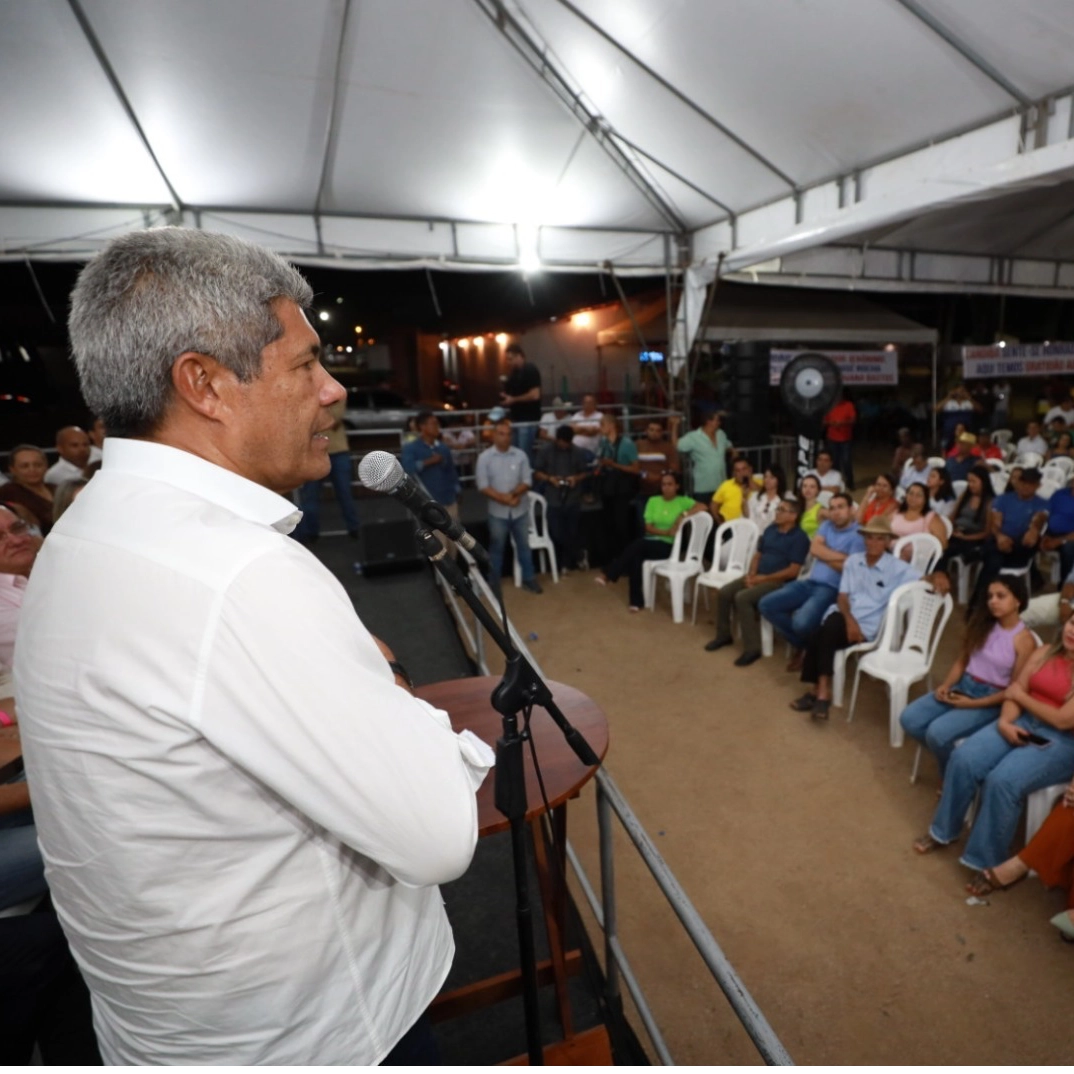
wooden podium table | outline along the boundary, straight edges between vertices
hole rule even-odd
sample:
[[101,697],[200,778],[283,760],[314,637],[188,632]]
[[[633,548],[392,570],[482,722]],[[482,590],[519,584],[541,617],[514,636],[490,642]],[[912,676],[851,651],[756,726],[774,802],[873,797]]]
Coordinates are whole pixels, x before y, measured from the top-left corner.
[[[612,1061],[609,1041],[603,1025],[579,1034],[574,1034],[566,980],[581,969],[581,951],[565,951],[566,899],[566,805],[594,775],[597,767],[585,765],[577,758],[553,720],[543,709],[533,708],[530,726],[551,813],[552,840],[540,822],[545,811],[529,746],[523,749],[527,800],[527,820],[531,823],[544,920],[548,933],[550,960],[538,964],[538,984],[553,983],[564,1041],[545,1046],[545,1063],[609,1065]],[[502,718],[491,706],[490,697],[500,679],[491,676],[446,681],[419,688],[416,695],[449,713],[455,731],[470,730],[493,748],[502,732]],[[515,970],[439,995],[430,1012],[434,1020],[446,1020],[521,994],[521,971]],[[563,683],[549,682],[555,703],[603,761],[608,747],[608,723],[601,709],[583,693]],[[477,793],[479,833],[482,837],[510,829],[508,820],[494,808],[494,770]]]

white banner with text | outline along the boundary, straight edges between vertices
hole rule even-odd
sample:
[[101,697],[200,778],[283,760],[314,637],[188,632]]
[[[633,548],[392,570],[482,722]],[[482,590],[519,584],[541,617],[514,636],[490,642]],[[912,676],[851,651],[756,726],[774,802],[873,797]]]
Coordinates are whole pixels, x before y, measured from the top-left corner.
[[962,347],[963,377],[967,379],[1070,375],[1074,374],[1074,342],[1054,342],[1038,344],[1015,344]]
[[[829,357],[838,366],[844,384],[861,386],[876,385],[898,385],[898,355],[896,351],[824,351],[809,351]],[[807,352],[800,350],[772,349],[770,353],[770,385],[778,386],[784,369],[795,356]]]

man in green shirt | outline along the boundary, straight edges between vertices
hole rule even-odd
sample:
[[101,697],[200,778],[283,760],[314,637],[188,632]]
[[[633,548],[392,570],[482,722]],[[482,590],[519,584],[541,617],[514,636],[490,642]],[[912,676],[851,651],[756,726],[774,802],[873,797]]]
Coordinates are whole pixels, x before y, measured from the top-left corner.
[[734,447],[721,427],[721,414],[714,410],[705,419],[701,426],[679,438],[676,446],[679,453],[690,457],[692,472],[692,495],[696,501],[707,505],[720,485],[727,479],[726,454]]

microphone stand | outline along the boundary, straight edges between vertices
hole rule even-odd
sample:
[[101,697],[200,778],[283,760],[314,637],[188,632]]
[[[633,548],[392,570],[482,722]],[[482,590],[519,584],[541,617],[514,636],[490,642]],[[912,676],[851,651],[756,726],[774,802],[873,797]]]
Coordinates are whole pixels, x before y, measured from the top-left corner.
[[525,821],[527,806],[523,746],[529,731],[519,731],[519,713],[537,705],[545,709],[564,735],[566,741],[584,765],[596,766],[601,762],[583,736],[570,723],[554,701],[549,687],[515,646],[510,637],[473,591],[468,579],[434,533],[421,526],[416,531],[420,548],[442,577],[466,603],[506,658],[505,673],[491,696],[492,707],[502,716],[503,732],[496,745],[496,763],[494,771],[496,808],[510,821],[516,900],[516,921],[518,932],[528,1055],[530,1065],[543,1065],[539,1018],[537,968],[526,862]]

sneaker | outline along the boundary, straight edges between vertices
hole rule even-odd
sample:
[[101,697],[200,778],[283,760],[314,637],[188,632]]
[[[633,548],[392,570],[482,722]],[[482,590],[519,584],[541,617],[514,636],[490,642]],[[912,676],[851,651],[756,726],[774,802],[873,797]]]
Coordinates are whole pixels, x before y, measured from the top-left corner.
[[531,580],[522,582],[522,588],[536,594],[542,594],[543,590],[539,583],[535,580]]
[[811,692],[807,692],[789,705],[792,709],[799,712],[812,712],[817,702],[817,696]]

